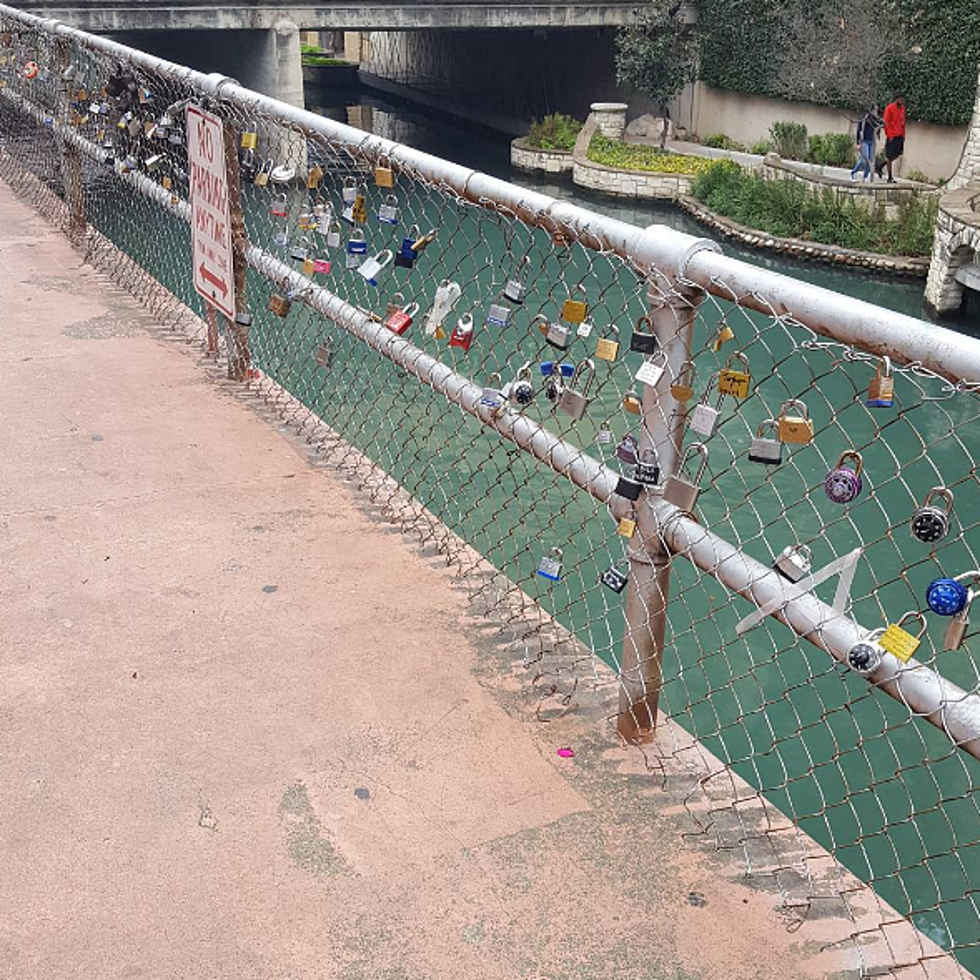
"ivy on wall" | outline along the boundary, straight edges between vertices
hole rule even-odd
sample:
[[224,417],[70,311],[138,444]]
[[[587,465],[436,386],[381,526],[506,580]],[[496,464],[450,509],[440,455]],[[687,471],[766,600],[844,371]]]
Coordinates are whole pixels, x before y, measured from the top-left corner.
[[[980,0],[857,0],[885,4],[898,15],[905,31],[903,55],[887,60],[879,75],[880,98],[886,99],[900,90],[906,97],[910,118],[947,125],[963,125],[970,122],[977,94],[977,74],[980,61]],[[770,96],[778,94],[778,56],[788,47],[785,35],[786,12],[792,6],[816,9],[820,3],[802,0],[698,0],[698,30],[700,45],[700,76],[713,87],[757,95]],[[795,97],[802,101],[822,101],[802,85]],[[845,109],[862,109],[857,105],[841,105]]]

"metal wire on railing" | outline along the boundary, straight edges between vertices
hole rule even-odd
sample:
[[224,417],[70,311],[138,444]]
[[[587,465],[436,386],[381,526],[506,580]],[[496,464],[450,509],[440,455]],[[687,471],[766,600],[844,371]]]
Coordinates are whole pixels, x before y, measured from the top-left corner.
[[[869,965],[902,916],[918,928],[913,959],[929,968],[980,969],[977,759],[980,755],[980,673],[970,652],[968,613],[980,574],[975,437],[980,343],[729,259],[711,243],[662,229],[636,229],[263,98],[217,76],[202,75],[104,40],[0,6],[0,175],[72,234],[91,258],[261,393],[400,520],[456,557],[463,574],[475,570],[454,540],[470,544],[500,575],[473,575],[474,597],[509,623],[542,696],[542,716],[613,671],[619,702],[610,709],[622,734],[692,778],[691,813],[720,846],[740,846],[751,874],[797,873],[805,891],[817,888],[812,856],[822,847],[833,857],[835,886],[846,901],[870,884],[879,902],[874,914],[853,908],[853,940]],[[192,288],[186,107],[203,107],[219,119],[229,146],[229,184],[238,261],[234,319],[216,314]],[[789,817],[793,838],[744,818],[748,799]]]

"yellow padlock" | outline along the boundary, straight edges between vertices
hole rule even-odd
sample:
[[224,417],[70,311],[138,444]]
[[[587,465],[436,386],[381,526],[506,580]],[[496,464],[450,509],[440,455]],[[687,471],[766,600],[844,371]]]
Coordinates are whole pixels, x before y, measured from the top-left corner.
[[354,222],[360,224],[364,224],[367,219],[366,203],[364,195],[358,193],[351,207],[351,216]]
[[617,533],[621,536],[628,539],[633,537],[636,529],[636,521],[631,517],[624,517],[618,522]]
[[253,131],[244,131],[241,135],[241,149],[256,149],[257,145],[257,132]]
[[[919,611],[905,613],[896,624],[889,624],[887,628],[877,642],[885,650],[904,663],[912,657],[920,645],[927,626],[924,615]],[[914,635],[902,628],[904,623],[911,618],[916,618],[920,624],[919,632]]]
[[725,343],[733,339],[735,335],[733,331],[724,318],[723,318],[719,325],[719,329],[713,342],[713,351],[718,352]]
[[695,366],[693,361],[687,360],[682,363],[678,373],[670,388],[671,395],[676,401],[685,402],[691,399],[694,395]]
[[[561,319],[567,323],[576,325],[581,323],[585,320],[588,313],[588,304],[586,300],[582,299],[574,299],[570,296],[565,301],[562,308]],[[585,292],[582,286],[577,286],[575,291],[584,294]]]
[[314,273],[315,266],[313,258],[308,255],[303,261],[302,268],[303,275],[310,276]]
[[375,167],[374,175],[375,177],[375,182],[378,187],[389,188],[394,187],[395,180],[393,170],[391,166],[389,158],[385,156],[380,158]]
[[623,402],[623,408],[628,412],[639,415],[642,409],[642,404],[638,395],[634,390],[630,390],[624,395]]
[[874,379],[870,382],[867,398],[865,404],[869,407],[891,407],[894,403],[894,379],[891,374],[891,365],[890,358],[885,356],[879,365]]
[[612,362],[617,360],[620,344],[618,338],[619,333],[618,328],[614,324],[610,324],[609,328],[615,335],[615,339],[611,339],[606,337],[600,337],[597,341],[595,356],[600,359],[606,360]]
[[318,189],[325,173],[319,164],[315,164],[308,172],[306,181],[308,189]]
[[[807,406],[801,400],[793,399],[783,403],[778,420],[778,435],[779,441],[785,443],[806,444],[812,441],[814,433],[814,422],[809,418]],[[794,411],[799,414],[788,414]]]
[[[748,358],[741,352],[736,352],[727,359],[724,369],[718,375],[718,389],[720,393],[727,394],[739,399],[748,397],[751,379]],[[730,366],[735,358],[742,363],[744,370],[735,369]]]

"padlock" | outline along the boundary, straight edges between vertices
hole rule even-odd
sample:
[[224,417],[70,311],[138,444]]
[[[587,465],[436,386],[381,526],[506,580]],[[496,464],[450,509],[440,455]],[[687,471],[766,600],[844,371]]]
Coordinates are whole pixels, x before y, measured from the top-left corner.
[[270,206],[270,214],[275,217],[287,217],[289,209],[288,199],[285,193],[278,194]]
[[[751,379],[748,360],[743,352],[735,352],[729,356],[722,371],[718,374],[718,389],[721,394],[728,394],[740,400],[748,397]],[[731,367],[733,360],[739,360],[743,366],[744,370]]]
[[313,167],[308,170],[306,180],[307,189],[313,190],[319,188],[324,175],[324,170],[317,162]]
[[420,308],[417,302],[411,302],[403,309],[397,309],[389,315],[385,322],[385,326],[390,330],[399,335],[403,335],[411,325]]
[[[342,229],[339,221],[333,220],[328,226],[325,236],[325,242],[327,247],[332,248],[340,247],[342,243]],[[358,230],[352,233],[351,239],[353,240],[355,235],[360,235],[360,239],[364,245],[364,250],[366,253],[366,241],[362,232]]]
[[432,305],[427,315],[425,332],[428,337],[436,336],[446,318],[454,308],[461,295],[461,287],[457,283],[447,280],[443,280],[436,289]]
[[395,181],[394,172],[391,166],[390,159],[386,156],[380,156],[376,164],[374,170],[374,175],[376,186],[384,188],[393,188]]
[[506,326],[509,320],[510,312],[510,308],[498,302],[490,305],[485,321],[487,325],[502,328]]
[[373,256],[366,259],[357,269],[357,273],[371,285],[376,287],[378,284],[377,277],[383,270],[393,259],[393,254],[390,249],[385,249]]
[[638,500],[642,493],[643,489],[643,485],[635,477],[633,473],[624,472],[619,478],[613,492],[617,495],[634,502]]
[[959,649],[962,645],[969,627],[969,614],[970,606],[977,594],[971,587],[968,591],[967,599],[962,609],[953,616],[944,637],[944,650],[952,650]]
[[171,190],[172,186],[172,178],[169,174],[165,174],[161,176],[161,185],[163,189],[167,190]]
[[[921,612],[913,611],[904,614],[897,624],[889,624],[878,641],[881,648],[893,655],[903,663],[907,662],[917,650],[926,629],[926,623],[925,618]],[[903,624],[910,618],[918,619],[920,626],[918,634],[914,635],[903,629]]]
[[240,139],[240,145],[243,150],[255,150],[257,147],[258,136],[257,131],[251,129],[247,129],[242,131]]
[[814,423],[809,417],[807,406],[801,400],[791,399],[782,404],[778,420],[778,437],[781,442],[795,444],[807,444],[812,441],[814,433]]
[[865,637],[853,645],[849,650],[846,657],[848,666],[858,674],[867,677],[873,674],[881,664],[884,651],[877,642],[885,631],[882,627],[871,632]]
[[571,342],[571,335],[570,328],[559,322],[548,322],[547,330],[545,334],[545,341],[551,346],[560,350],[567,350]]
[[969,598],[969,588],[962,583],[964,579],[972,581],[980,576],[980,572],[971,571],[952,578],[944,577],[933,580],[929,585],[926,591],[926,599],[929,609],[938,615],[951,616],[961,611],[966,605]]
[[450,336],[449,345],[455,347],[461,348],[465,351],[469,350],[472,343],[474,331],[474,322],[471,315],[468,313],[459,318]]
[[288,247],[290,240],[288,228],[288,221],[285,219],[282,225],[274,234],[273,239],[275,245],[279,247]]
[[513,381],[510,383],[508,395],[510,400],[521,407],[525,407],[533,402],[535,395],[530,361],[527,361],[519,370]]
[[695,432],[706,437],[712,437],[721,414],[719,406],[721,399],[720,394],[714,408],[708,403],[715,389],[717,374],[711,376],[699,402],[695,407],[690,419],[690,428]]
[[312,274],[329,274],[332,268],[332,264],[331,260],[323,258],[314,258],[312,261]]
[[760,423],[752,440],[748,456],[749,461],[769,465],[778,465],[782,463],[782,444],[778,438],[768,438],[764,434],[767,429],[771,429],[774,433],[778,433],[778,425],[774,419],[768,418]]
[[603,421],[598,428],[596,435],[596,443],[602,446],[611,445],[613,441],[613,433],[607,422]]
[[[588,312],[588,303],[583,299],[575,299],[570,296],[564,302],[561,314],[561,319],[565,324],[578,325],[584,321]],[[585,289],[580,285],[575,287],[576,292],[585,295]]]
[[353,205],[357,196],[357,183],[354,177],[349,176],[344,179],[341,193],[342,201],[345,205]]
[[728,324],[726,319],[723,317],[719,324],[719,329],[713,341],[712,348],[714,352],[718,352],[725,343],[733,339],[735,335],[731,328]]
[[[830,471],[825,479],[825,493],[829,499],[838,504],[847,504],[857,498],[863,487],[862,473],[863,467],[863,461],[861,456],[857,451],[849,450],[841,454],[834,468]],[[852,460],[854,464],[853,469],[843,466],[847,460]]]
[[400,311],[405,308],[406,304],[404,294],[397,290],[389,299],[386,305],[384,317],[386,319],[395,313]]
[[397,197],[393,194],[388,194],[379,208],[378,213],[378,219],[383,223],[391,225],[397,225],[399,221],[399,210]]
[[416,240],[420,237],[420,233],[418,225],[412,225],[408,232],[403,238],[402,243],[395,255],[395,266],[403,268],[412,269],[418,257],[418,251],[413,247]]
[[878,366],[875,378],[869,384],[868,396],[865,402],[865,406],[875,408],[894,407],[894,379],[891,374],[891,363],[889,357],[884,356]]
[[518,265],[517,269],[512,277],[508,279],[504,288],[503,293],[504,297],[510,302],[516,305],[522,305],[527,294],[527,287],[524,278],[520,277],[524,267],[530,263],[526,256]]
[[[250,149],[244,151],[241,156],[240,165],[240,173],[242,181],[249,183],[254,183],[258,168],[254,152]],[[156,128],[155,124],[152,128],[154,133]],[[153,133],[149,133],[146,135],[153,135]]]
[[332,347],[329,343],[324,343],[317,348],[314,359],[317,365],[324,368],[328,368],[332,365],[334,354]]
[[416,238],[412,244],[412,249],[417,253],[421,253],[438,237],[438,229],[432,229],[426,234]]
[[22,69],[22,74],[25,79],[31,80],[36,78],[39,72],[39,68],[36,62],[32,61],[26,61]]
[[640,414],[642,410],[642,404],[639,396],[636,391],[631,389],[625,393],[622,402],[623,408],[628,412],[634,414]]
[[635,479],[645,486],[657,486],[660,481],[660,469],[656,451],[651,447],[643,450],[635,469]]
[[595,365],[591,359],[586,359],[578,363],[567,387],[563,391],[557,405],[558,410],[568,415],[574,420],[581,420],[587,409],[590,400],[588,396],[595,373]]
[[[700,492],[700,484],[706,471],[708,460],[708,448],[702,443],[692,443],[687,448],[681,458],[677,473],[669,476],[664,486],[663,499],[687,513],[692,514]],[[684,478],[685,465],[692,453],[700,455],[701,461],[693,482]]]
[[282,317],[286,317],[290,311],[291,305],[291,300],[288,295],[284,295],[280,293],[273,293],[269,300],[268,309],[277,316]]
[[576,331],[576,334],[579,338],[586,339],[590,337],[595,328],[595,322],[591,319],[587,318],[579,325]]
[[367,200],[366,189],[363,185],[360,185],[351,209],[352,221],[358,224],[364,224],[367,220],[367,211],[366,204]]
[[77,69],[73,63],[69,63],[64,69],[62,73],[62,80],[67,83],[70,83],[75,77]]
[[[921,505],[914,513],[910,525],[913,536],[924,543],[934,544],[942,539],[949,533],[951,516],[953,508],[953,493],[942,485],[930,489]],[[933,505],[929,501],[938,496],[945,500],[945,507]]]
[[332,206],[329,202],[325,202],[319,195],[315,199],[312,211],[313,218],[317,231],[321,234],[327,234],[334,219]]
[[678,402],[686,402],[694,396],[694,384],[696,373],[695,363],[691,360],[685,360],[681,365],[679,370],[670,387],[671,396]]
[[617,524],[617,533],[624,538],[629,539],[633,537],[635,533],[637,524],[635,517],[635,512],[631,511],[631,515],[620,518]]
[[308,252],[302,263],[301,271],[304,276],[308,277],[314,274],[316,267],[316,260],[312,257],[312,253]]
[[365,260],[368,246],[362,229],[355,229],[351,234],[346,244],[345,267],[349,270],[359,270],[361,265]]
[[599,575],[599,582],[606,587],[617,594],[622,593],[628,583],[629,571],[628,563],[625,572],[620,570],[620,565],[627,564],[624,562],[620,562],[609,566],[604,572]]
[[615,453],[616,457],[626,463],[634,465],[638,462],[639,454],[638,443],[636,439],[631,433],[627,433],[617,446]]
[[237,325],[244,327],[250,327],[253,321],[252,313],[246,309],[238,309],[235,314],[234,321]]
[[542,558],[539,563],[537,570],[537,575],[555,582],[561,581],[563,552],[560,548],[555,547],[551,549],[548,556]]
[[652,388],[657,386],[665,372],[667,362],[666,353],[662,350],[656,352],[651,356],[645,358],[634,376],[634,380]]
[[304,237],[298,242],[293,244],[290,249],[290,257],[295,261],[305,261],[309,252],[309,243],[308,239]]
[[496,378],[497,388],[491,384],[484,387],[481,397],[478,403],[478,410],[483,409],[483,415],[488,415],[490,419],[496,418],[505,410],[507,403],[507,397],[502,387],[502,379],[500,373],[494,372],[489,375],[490,383]]
[[653,332],[653,325],[649,317],[643,316],[637,322],[633,329],[630,341],[630,350],[647,355],[655,354],[660,346]]
[[316,226],[316,222],[311,210],[304,210],[300,212],[297,220],[297,224],[300,229],[306,231],[313,230]]
[[794,583],[798,582],[806,576],[810,574],[812,566],[812,551],[806,544],[788,545],[776,558],[772,566],[774,570],[785,578]]
[[261,166],[254,179],[255,186],[260,187],[264,187],[268,184],[273,166],[272,160],[266,160]]
[[618,356],[620,345],[618,337],[619,335],[618,327],[614,324],[610,324],[607,329],[613,332],[615,338],[610,338],[601,336],[597,341],[595,356],[600,359],[612,362],[616,361]]

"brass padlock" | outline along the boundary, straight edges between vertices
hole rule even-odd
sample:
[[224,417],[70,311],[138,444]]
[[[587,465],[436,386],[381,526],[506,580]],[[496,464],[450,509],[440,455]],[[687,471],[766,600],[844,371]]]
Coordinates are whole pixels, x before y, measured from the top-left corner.
[[382,156],[376,165],[374,173],[376,186],[384,188],[393,188],[395,181],[394,172],[387,156]]
[[725,343],[735,338],[734,332],[728,324],[724,316],[719,324],[719,329],[714,339],[712,347],[714,352],[718,352]]
[[632,511],[630,516],[621,518],[618,523],[617,528],[617,533],[623,537],[629,539],[634,536],[636,529],[635,513]]
[[[793,399],[783,402],[778,420],[778,438],[783,443],[806,444],[812,441],[814,433],[814,422],[809,418],[807,406],[800,400]],[[795,411],[800,414],[788,414]]]
[[[748,397],[751,378],[749,370],[749,361],[743,352],[736,352],[727,359],[723,370],[718,375],[718,391],[723,394],[727,394],[739,399]],[[743,366],[744,370],[736,369],[730,366],[734,360],[739,360]]]
[[269,301],[268,308],[271,312],[280,317],[286,317],[291,309],[291,299],[288,294],[284,295],[280,293],[273,293]]
[[640,414],[642,407],[641,401],[639,396],[634,390],[630,390],[623,396],[623,408],[628,412],[635,414]]
[[[913,611],[904,614],[897,624],[889,624],[879,640],[879,645],[888,652],[904,663],[912,657],[920,645],[927,626],[925,618],[921,612]],[[917,619],[920,625],[919,631],[916,635],[911,634],[902,628],[904,623],[911,618]]]
[[306,184],[308,189],[316,189],[319,187],[325,173],[319,164],[316,164],[308,171]]
[[696,371],[694,362],[690,360],[684,360],[670,388],[671,395],[676,401],[685,402],[691,399],[694,394],[694,383]]
[[242,149],[246,150],[251,149],[253,150],[257,148],[257,143],[258,135],[256,131],[252,130],[246,130],[241,133],[240,145]]
[[615,339],[600,336],[597,342],[595,353],[595,357],[611,362],[616,361],[620,347],[618,326],[610,324],[608,328],[614,333]]
[[[570,296],[565,301],[562,308],[561,319],[565,323],[577,325],[582,323],[586,318],[588,311],[588,304],[586,300],[582,299],[574,299]],[[577,286],[575,291],[584,294],[586,290],[581,286]]]
[[891,375],[891,366],[890,359],[885,355],[879,365],[875,377],[870,383],[867,397],[865,404],[869,407],[892,407],[894,403],[894,379]]

